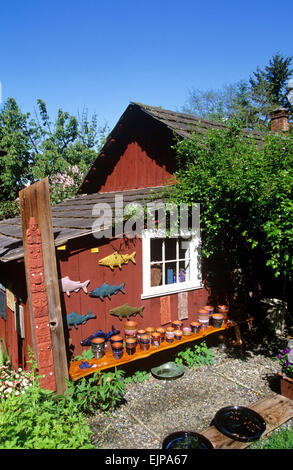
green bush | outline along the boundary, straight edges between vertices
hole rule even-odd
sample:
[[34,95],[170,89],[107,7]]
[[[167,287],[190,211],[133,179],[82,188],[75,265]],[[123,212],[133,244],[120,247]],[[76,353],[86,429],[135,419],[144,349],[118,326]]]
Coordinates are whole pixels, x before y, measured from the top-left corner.
[[77,409],[74,403],[70,402],[65,404],[61,401],[56,399],[51,391],[43,390],[40,386],[38,380],[35,380],[33,384],[23,393],[18,396],[12,395],[0,400],[0,449],[77,449],[94,448],[90,440],[92,432],[86,422],[85,418]]
[[195,345],[193,349],[192,348],[188,348],[184,351],[179,352],[175,358],[175,364],[183,364],[189,367],[198,367],[202,365],[212,365],[214,361],[214,355],[212,351],[208,347],[204,341],[201,345]]
[[126,386],[122,379],[125,371],[115,369],[115,371],[106,373],[96,372],[89,378],[83,378],[77,382],[66,381],[68,387],[65,393],[66,401],[68,403],[74,403],[74,406],[80,411],[87,414],[93,413],[96,409],[100,409],[104,411],[111,411],[122,401],[126,388]]

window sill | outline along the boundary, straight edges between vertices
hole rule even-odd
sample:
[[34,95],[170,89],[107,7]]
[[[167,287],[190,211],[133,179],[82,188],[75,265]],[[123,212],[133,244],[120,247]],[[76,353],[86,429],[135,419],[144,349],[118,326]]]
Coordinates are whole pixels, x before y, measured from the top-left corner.
[[180,287],[176,285],[175,286],[169,285],[171,286],[165,286],[159,290],[146,292],[142,294],[141,295],[141,299],[147,299],[151,298],[164,296],[166,295],[175,294],[188,291],[202,289],[203,287],[202,283],[194,285],[188,285]]

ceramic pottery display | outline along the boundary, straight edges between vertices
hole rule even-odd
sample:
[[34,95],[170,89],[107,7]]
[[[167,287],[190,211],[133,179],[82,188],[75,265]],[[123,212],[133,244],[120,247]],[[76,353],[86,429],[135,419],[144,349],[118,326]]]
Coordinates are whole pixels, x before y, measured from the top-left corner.
[[132,355],[134,354],[136,350],[137,342],[136,338],[128,338],[125,340],[126,344],[126,351],[128,355]]
[[66,320],[67,318],[67,325],[70,330],[71,328],[72,324],[77,330],[77,325],[81,324],[85,324],[89,319],[93,319],[97,317],[91,313],[90,309],[88,309],[88,313],[85,315],[81,315],[76,312],[71,312],[71,313],[67,315]]
[[153,347],[159,347],[160,343],[160,333],[156,332],[153,332],[152,335],[152,343]]
[[140,346],[141,350],[145,351],[149,349],[150,347],[150,336],[146,334],[145,334],[140,337]]
[[226,305],[218,305],[217,308],[217,313],[220,313],[224,315],[224,322],[227,322],[228,317],[229,307]]
[[183,323],[184,322],[180,320],[176,320],[172,322],[172,328],[173,326],[175,330],[182,329]]
[[123,344],[122,342],[120,343],[116,342],[112,344],[112,351],[115,359],[120,359],[123,355]]
[[124,324],[124,330],[125,336],[130,337],[136,337],[138,328],[138,326],[137,322],[133,321],[126,321]]
[[154,332],[155,331],[153,327],[147,327],[146,329],[145,327],[146,334],[150,336],[150,340],[152,344],[152,335]]
[[194,321],[196,322],[191,322],[190,324],[192,332],[193,333],[197,334],[199,332],[201,325],[201,323],[199,322]]
[[207,329],[209,325],[209,320],[203,320],[199,319],[199,323],[201,324],[200,328],[202,332],[203,331],[207,330]]
[[184,327],[182,331],[183,331],[183,334],[184,336],[188,336],[192,334],[192,331],[190,327]]
[[91,291],[89,294],[90,297],[94,297],[98,298],[99,297],[103,302],[104,298],[104,297],[108,297],[110,301],[111,299],[111,295],[116,295],[119,291],[125,294],[124,288],[125,284],[124,282],[119,285],[110,285],[107,283],[105,283],[99,287]]
[[113,349],[113,344],[116,343],[123,343],[123,340],[122,336],[118,335],[113,335],[115,336],[112,336],[110,340],[111,346]]
[[183,332],[180,330],[175,330],[174,333],[174,338],[177,340],[181,340],[182,338]]
[[105,343],[105,339],[103,338],[94,338],[91,343],[91,349],[93,353],[95,358],[98,359],[102,357],[105,353],[104,349]]
[[139,308],[129,306],[127,303],[123,305],[110,310],[110,314],[119,317],[120,321],[123,318],[127,318],[128,321],[130,316],[134,316],[138,314],[143,318],[143,314],[142,313],[144,309],[144,306],[143,306]]
[[59,280],[59,285],[60,289],[62,292],[66,292],[67,296],[70,296],[70,292],[78,292],[81,288],[86,294],[87,292],[87,285],[89,284],[90,280],[84,281],[85,282],[75,281],[71,280],[68,276],[65,276],[65,277]]
[[125,254],[121,255],[116,251],[110,255],[103,258],[103,259],[99,260],[99,265],[102,266],[106,266],[110,267],[113,272],[114,268],[114,267],[118,266],[120,270],[123,264],[128,264],[129,261],[132,261],[132,263],[136,264],[135,258],[136,252],[134,252],[131,254]]
[[156,329],[156,333],[157,331],[160,335],[160,343],[162,343],[164,341],[165,337],[165,329],[161,327],[157,328]]
[[174,341],[175,333],[174,334],[175,330],[173,327],[167,327],[165,333],[165,338],[167,342],[172,343]]
[[217,313],[212,315],[212,325],[216,328],[221,328],[222,325],[224,320],[224,315],[219,313]]
[[140,339],[142,335],[146,334],[146,331],[143,329],[138,329],[137,332],[137,340],[139,344],[140,340]]
[[210,316],[209,311],[208,311],[204,309],[200,309],[198,312],[198,321],[209,321]]

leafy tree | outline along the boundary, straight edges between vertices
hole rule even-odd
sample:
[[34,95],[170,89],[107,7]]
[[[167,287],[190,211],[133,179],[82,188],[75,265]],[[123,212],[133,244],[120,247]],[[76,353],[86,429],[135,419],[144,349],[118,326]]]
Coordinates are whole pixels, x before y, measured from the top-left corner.
[[209,120],[221,122],[226,122],[232,119],[237,118],[240,125],[244,127],[263,130],[267,129],[270,119],[270,113],[277,107],[283,107],[289,110],[291,118],[293,117],[293,106],[288,99],[288,82],[293,73],[293,69],[291,68],[292,57],[285,57],[278,53],[272,57],[269,63],[263,70],[258,67],[256,71],[251,75],[247,81],[243,80],[231,85],[226,85],[219,89],[201,90],[191,90],[186,106],[183,107],[183,111]]
[[190,91],[188,100],[186,106],[183,107],[183,111],[190,114],[193,114],[204,119],[225,123],[233,118],[238,117],[244,127],[249,127],[254,120],[255,111],[251,108],[248,83],[244,81],[239,81],[238,83],[231,85],[226,85],[220,89],[211,89],[206,91],[197,89]]
[[88,117],[88,113],[85,109],[79,117],[73,116],[59,108],[55,123],[51,122],[45,103],[41,100],[37,100],[36,118],[31,118],[29,113],[23,114],[13,98],[8,98],[0,110],[0,148],[7,150],[7,155],[0,158],[0,187],[1,191],[0,198],[0,217],[7,217],[15,214],[18,210],[17,198],[19,190],[26,185],[48,176],[51,184],[51,194],[52,202],[60,202],[64,197],[68,197],[74,194],[84,173],[96,157],[99,149],[105,137],[108,126],[98,127],[97,116]]
[[[288,295],[288,285],[293,279],[293,135],[283,136],[266,134],[261,149],[253,138],[242,132],[238,123],[233,121],[224,131],[212,130],[205,136],[194,135],[190,138],[177,142],[174,147],[177,155],[179,170],[177,174],[178,184],[168,192],[169,198],[176,203],[200,203],[202,246],[202,254],[209,261],[220,259],[222,272],[227,268],[230,272],[240,267],[244,274],[246,286],[245,296],[251,288],[256,296],[260,287],[264,292],[269,286],[267,279],[280,281]],[[251,267],[254,272],[251,278]]]
[[284,57],[278,51],[269,62],[269,65],[265,66],[263,70],[258,67],[257,69],[249,79],[251,91],[251,99],[254,108],[264,122],[268,122],[270,118],[270,113],[277,107],[282,107],[288,109],[292,118],[293,114],[293,107],[288,100],[288,92],[287,87],[289,78],[292,76],[293,72],[292,68],[290,68],[293,57]]

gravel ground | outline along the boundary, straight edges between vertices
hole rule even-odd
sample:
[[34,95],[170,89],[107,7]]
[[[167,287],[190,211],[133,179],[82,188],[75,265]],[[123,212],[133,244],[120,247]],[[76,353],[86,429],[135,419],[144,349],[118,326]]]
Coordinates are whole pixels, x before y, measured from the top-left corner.
[[150,373],[150,379],[144,382],[128,384],[125,399],[125,403],[108,416],[101,412],[97,412],[95,416],[89,419],[89,424],[94,433],[94,441],[97,448],[104,449],[161,449],[164,438],[169,434],[176,431],[187,430],[201,433],[212,424],[215,413],[224,406],[237,405],[247,406],[274,392],[279,392],[275,377],[276,363],[273,359],[262,353],[248,350],[242,355],[237,351],[221,351],[216,347],[212,347],[215,356],[214,365],[204,366],[194,369],[186,368],[184,375],[176,380],[169,381],[156,379]]

